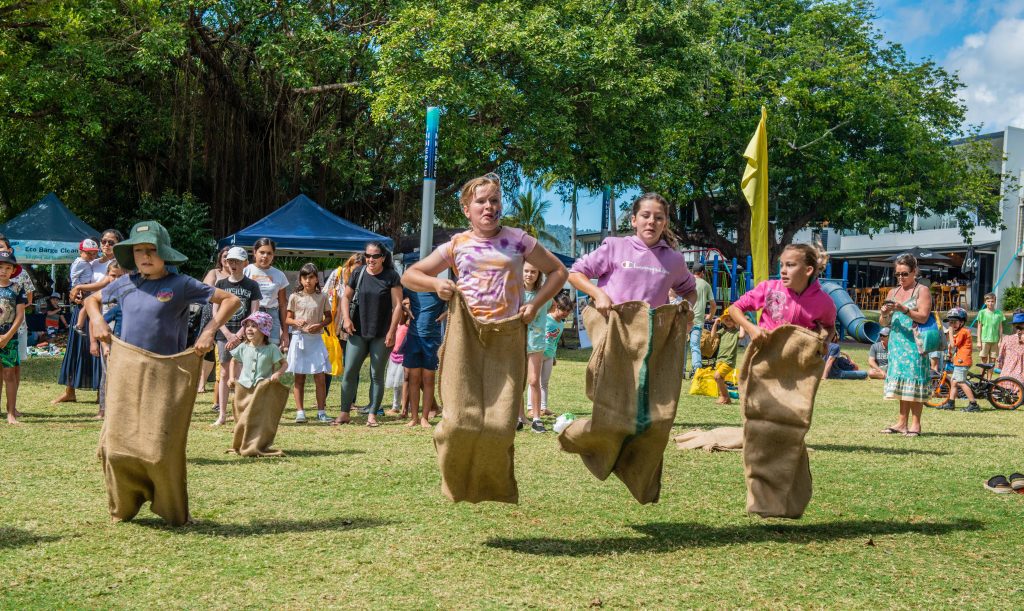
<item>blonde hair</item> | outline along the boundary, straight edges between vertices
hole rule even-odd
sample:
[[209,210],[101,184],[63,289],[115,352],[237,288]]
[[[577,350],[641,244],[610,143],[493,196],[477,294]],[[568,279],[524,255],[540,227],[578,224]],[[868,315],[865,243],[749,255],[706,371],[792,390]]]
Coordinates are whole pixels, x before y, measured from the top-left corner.
[[795,251],[800,253],[806,265],[814,268],[814,273],[812,273],[811,280],[815,279],[818,276],[825,270],[829,260],[829,256],[819,241],[813,244],[796,243],[787,245],[782,252]]
[[497,174],[489,173],[482,176],[471,179],[464,184],[460,191],[460,204],[464,209],[471,203],[475,196],[475,191],[478,187],[485,186],[493,186],[501,197],[501,191],[500,178]]
[[342,284],[347,284],[351,275],[356,268],[365,264],[364,255],[361,253],[355,253],[348,258],[342,267],[341,280]]
[[665,240],[671,248],[676,249],[679,245],[679,240],[671,228],[671,222],[670,207],[668,201],[658,193],[650,192],[642,195],[635,200],[632,206],[632,215],[635,216],[639,211],[641,204],[645,201],[653,201],[662,205],[666,218],[666,225],[660,238]]

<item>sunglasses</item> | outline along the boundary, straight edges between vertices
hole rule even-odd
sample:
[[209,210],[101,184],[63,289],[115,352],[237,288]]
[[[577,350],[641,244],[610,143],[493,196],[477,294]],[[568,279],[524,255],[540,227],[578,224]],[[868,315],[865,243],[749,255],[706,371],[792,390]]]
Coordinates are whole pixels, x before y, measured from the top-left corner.
[[101,240],[101,244],[104,245],[108,245],[112,246],[117,244],[118,243],[114,240]]
[[370,253],[363,253],[365,258],[368,259],[374,260],[383,258],[385,255],[381,253],[372,254]]
[[893,275],[898,278],[913,276],[912,275],[912,274],[908,272],[898,272]]

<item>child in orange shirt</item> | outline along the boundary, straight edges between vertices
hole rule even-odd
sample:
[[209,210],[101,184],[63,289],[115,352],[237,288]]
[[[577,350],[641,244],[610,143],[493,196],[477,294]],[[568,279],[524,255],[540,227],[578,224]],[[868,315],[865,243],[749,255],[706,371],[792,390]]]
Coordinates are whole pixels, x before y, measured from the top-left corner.
[[970,331],[965,327],[967,313],[963,308],[955,307],[949,311],[945,319],[949,326],[949,347],[951,360],[953,368],[949,399],[939,409],[951,410],[955,408],[955,401],[958,390],[962,390],[969,401],[969,405],[961,411],[968,412],[979,412],[980,410],[972,389],[966,380],[966,376],[972,364],[972,339]]

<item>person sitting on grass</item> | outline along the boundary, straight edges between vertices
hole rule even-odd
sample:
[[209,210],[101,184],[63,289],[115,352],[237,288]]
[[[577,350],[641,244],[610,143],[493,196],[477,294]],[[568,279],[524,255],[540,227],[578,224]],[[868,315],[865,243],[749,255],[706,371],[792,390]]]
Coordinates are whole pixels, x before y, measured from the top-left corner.
[[869,367],[868,374],[868,378],[873,379],[885,379],[887,374],[888,362],[888,345],[890,330],[887,326],[879,331],[879,340],[873,344],[869,350],[868,359]]
[[54,292],[47,300],[45,308],[45,326],[47,335],[51,337],[57,334],[61,328],[68,328],[67,319],[64,317],[62,308],[59,302],[60,296]]
[[826,363],[824,371],[821,379],[862,380],[867,379],[868,375],[867,371],[859,370],[856,364],[851,360],[847,354],[841,352],[841,346],[837,343],[830,343],[828,349],[825,359]]
[[745,336],[734,320],[727,313],[715,320],[710,333],[719,335],[719,342],[716,360],[714,377],[719,393],[716,403],[724,405],[732,403],[726,381],[731,380],[736,381],[735,370],[739,339]]
[[963,308],[955,307],[949,311],[945,319],[949,326],[949,345],[950,357],[954,367],[950,385],[950,391],[949,400],[938,409],[954,410],[958,390],[963,392],[969,401],[968,407],[961,410],[967,412],[977,412],[981,411],[976,401],[972,388],[967,382],[966,376],[972,364],[972,340],[970,331],[965,327],[967,313]]

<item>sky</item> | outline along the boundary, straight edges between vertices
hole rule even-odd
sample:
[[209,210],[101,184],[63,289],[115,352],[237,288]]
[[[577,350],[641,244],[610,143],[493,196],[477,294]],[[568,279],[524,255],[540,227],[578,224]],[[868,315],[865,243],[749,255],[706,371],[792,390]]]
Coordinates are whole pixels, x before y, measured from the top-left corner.
[[[1024,127],[1024,0],[875,0],[877,28],[888,41],[901,44],[911,60],[920,61],[930,58],[948,70],[958,72],[965,85],[961,95],[967,107],[967,124],[981,126],[983,133],[1002,130],[1009,125]],[[579,200],[579,230],[598,228],[600,224],[600,193]],[[551,224],[569,225],[569,206],[563,206],[557,196],[553,193],[543,196],[553,204],[545,220]]]

